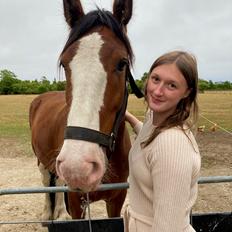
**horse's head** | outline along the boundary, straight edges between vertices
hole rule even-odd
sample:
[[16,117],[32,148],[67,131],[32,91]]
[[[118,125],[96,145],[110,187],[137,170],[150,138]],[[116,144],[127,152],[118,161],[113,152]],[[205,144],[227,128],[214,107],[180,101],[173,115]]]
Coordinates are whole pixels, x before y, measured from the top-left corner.
[[95,190],[100,183],[106,169],[106,149],[113,150],[118,127],[125,111],[127,98],[126,83],[126,78],[132,58],[132,52],[129,41],[126,35],[126,26],[130,19],[132,14],[132,0],[115,0],[113,6],[113,13],[102,10],[93,11],[85,15],[79,0],[64,0],[64,14],[67,22],[70,27],[70,34],[67,42],[60,57],[60,63],[64,68],[67,82],[66,93],[66,100],[69,110],[64,142],[60,152],[57,158],[56,167],[57,173],[71,188],[79,188],[85,191]]

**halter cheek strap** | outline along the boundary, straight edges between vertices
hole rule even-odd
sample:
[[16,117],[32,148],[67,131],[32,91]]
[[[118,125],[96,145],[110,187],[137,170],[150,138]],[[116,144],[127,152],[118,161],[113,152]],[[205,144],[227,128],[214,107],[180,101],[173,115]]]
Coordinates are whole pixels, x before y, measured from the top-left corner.
[[107,148],[112,152],[114,151],[115,147],[118,130],[126,111],[128,98],[128,92],[127,81],[129,81],[131,87],[133,92],[139,98],[143,97],[143,93],[141,92],[137,86],[129,69],[129,67],[128,66],[126,72],[127,72],[125,80],[125,90],[123,102],[121,106],[119,111],[117,112],[115,121],[113,127],[113,129],[110,135],[88,128],[69,126],[66,127],[65,132],[64,139],[67,139],[82,140],[91,142],[96,143]]
[[91,129],[87,128],[80,127],[68,126],[65,131],[64,139],[82,140],[91,142],[99,144],[105,147],[109,147],[111,151],[112,150],[113,150],[115,142],[114,143],[115,139],[113,135],[108,135],[96,130]]
[[132,93],[133,93],[135,94],[137,98],[141,98],[145,96],[144,95],[141,91],[136,84],[132,75],[129,69],[129,66],[127,69],[127,78],[129,81],[132,91]]
[[115,121],[113,126],[113,130],[110,135],[108,135],[99,131],[88,128],[69,126],[66,127],[65,132],[64,139],[67,139],[82,140],[91,142],[96,143],[102,146],[109,148],[110,151],[113,152],[115,148],[115,146],[117,135],[118,130],[121,122],[124,116],[126,110],[128,97],[128,90],[129,89],[125,88],[124,98],[123,102],[119,111],[117,112]]

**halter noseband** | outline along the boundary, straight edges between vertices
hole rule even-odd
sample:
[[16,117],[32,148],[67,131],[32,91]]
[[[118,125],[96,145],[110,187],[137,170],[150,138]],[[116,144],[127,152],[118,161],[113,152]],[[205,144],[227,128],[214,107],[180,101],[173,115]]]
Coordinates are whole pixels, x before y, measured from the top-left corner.
[[123,102],[121,106],[119,111],[117,112],[115,121],[113,127],[113,129],[110,135],[103,133],[99,131],[88,128],[71,126],[67,126],[65,130],[64,140],[65,139],[82,140],[91,142],[96,143],[107,148],[112,152],[114,151],[118,130],[121,122],[125,114],[128,98],[128,89],[127,82],[129,81],[132,90],[135,95],[139,98],[143,97],[143,94],[139,89],[136,84],[130,71],[128,65],[127,68],[125,82],[125,90]]

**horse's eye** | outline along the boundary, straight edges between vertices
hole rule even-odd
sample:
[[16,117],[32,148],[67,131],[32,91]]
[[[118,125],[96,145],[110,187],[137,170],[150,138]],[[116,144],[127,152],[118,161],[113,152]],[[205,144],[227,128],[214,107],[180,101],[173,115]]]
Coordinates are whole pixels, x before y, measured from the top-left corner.
[[123,71],[125,66],[129,64],[127,63],[129,63],[127,59],[121,59],[117,65],[116,70],[121,72],[122,71]]

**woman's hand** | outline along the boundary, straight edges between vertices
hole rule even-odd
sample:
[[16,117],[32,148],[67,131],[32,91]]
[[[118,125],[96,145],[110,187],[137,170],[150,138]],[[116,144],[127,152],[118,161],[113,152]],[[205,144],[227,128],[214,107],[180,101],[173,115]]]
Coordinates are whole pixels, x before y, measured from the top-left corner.
[[125,116],[125,120],[129,123],[132,128],[134,128],[137,123],[140,122],[135,116],[128,111],[126,109]]

